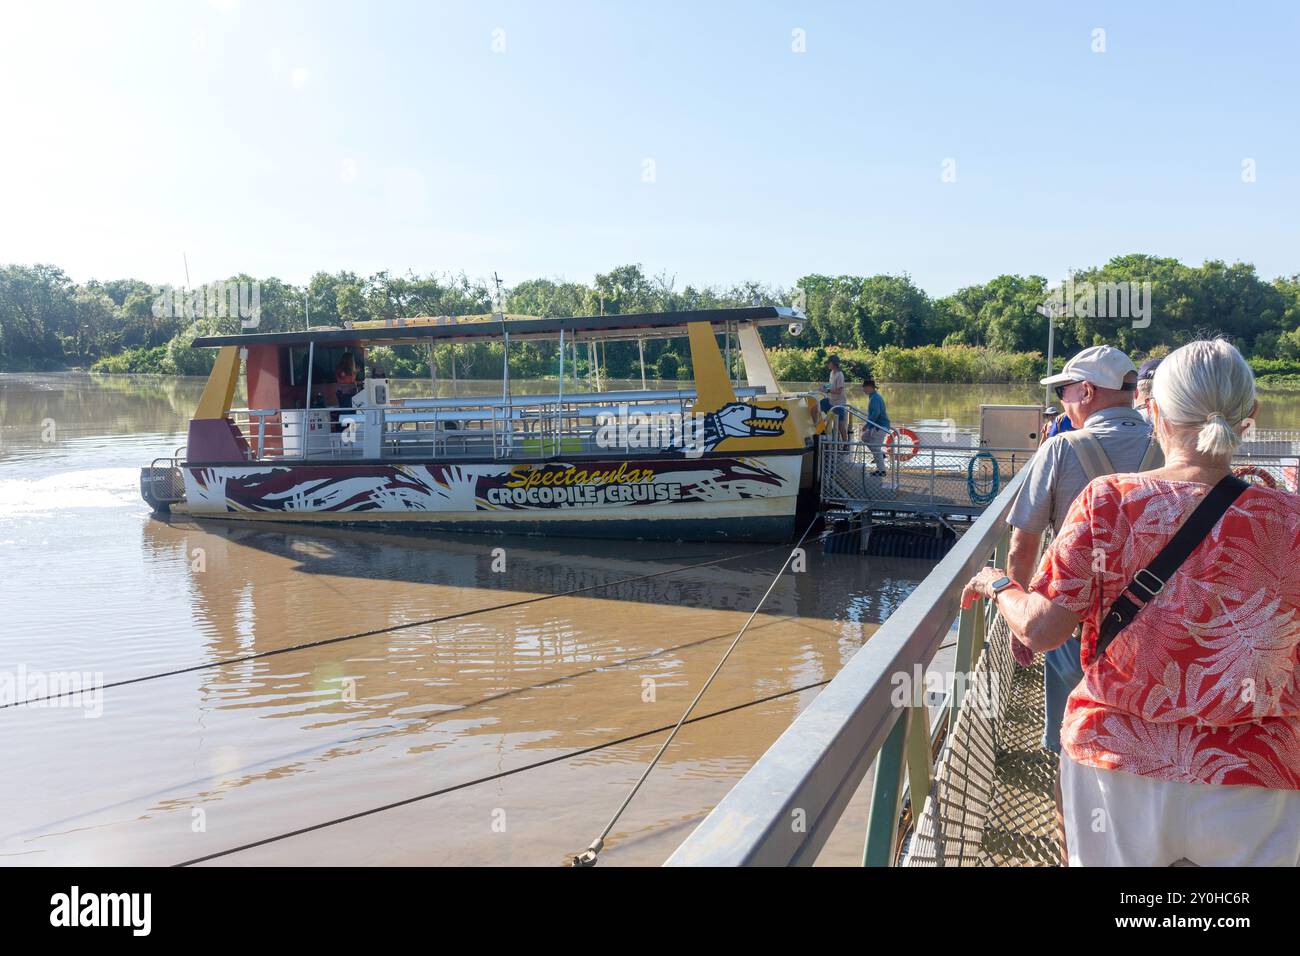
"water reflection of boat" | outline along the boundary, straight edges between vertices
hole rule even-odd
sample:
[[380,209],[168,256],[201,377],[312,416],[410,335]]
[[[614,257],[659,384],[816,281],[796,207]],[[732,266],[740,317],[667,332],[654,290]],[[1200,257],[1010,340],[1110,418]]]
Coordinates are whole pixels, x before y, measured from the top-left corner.
[[[616,542],[389,533],[176,518],[143,523],[144,544],[152,559],[187,562],[197,630],[209,637],[198,705],[209,723],[241,728],[240,756],[212,783],[192,784],[172,801],[187,808],[196,785],[209,798],[268,787],[311,803],[316,817],[350,805],[336,775],[365,772],[366,786],[401,796],[412,792],[410,773],[417,767],[432,786],[449,785],[494,770],[502,753],[516,754],[507,765],[519,766],[671,723],[758,600],[787,549],[746,545],[685,547],[649,542],[631,554]],[[806,698],[793,691],[829,679],[916,583],[917,564],[879,562],[865,580],[859,566],[811,552],[809,572],[789,575],[751,630],[746,646],[711,694],[705,713],[776,695],[769,704],[745,711],[743,731],[692,730],[690,746],[669,757],[689,774],[735,772],[790,721]],[[640,759],[657,738],[584,755],[574,771]],[[250,661],[248,656],[313,642],[319,645]],[[656,682],[658,706],[645,705],[644,681]],[[375,632],[352,642],[327,643],[348,633]],[[492,551],[503,548],[506,565],[494,571]],[[223,834],[209,842],[214,850],[230,845]],[[433,764],[417,762],[432,750],[441,755]],[[310,771],[348,766],[324,778]]]
[[[567,541],[544,547],[537,539],[493,538],[489,547],[458,535],[427,536],[317,528],[305,535],[301,526],[172,520],[144,524],[145,544],[152,553],[202,564],[189,578],[200,631],[209,634],[208,659],[239,662],[215,666],[205,684],[215,701],[228,704],[262,695],[260,684],[247,685],[248,657],[306,643],[323,642],[319,648],[266,659],[284,699],[313,690],[319,663],[337,670],[341,661],[365,692],[360,696],[390,714],[418,701],[436,707],[474,698],[476,684],[494,688],[573,672],[577,663],[607,665],[703,639],[731,635],[758,601],[786,551],[749,546],[679,548],[650,541],[632,557],[611,541]],[[878,562],[871,580],[846,589],[841,565],[790,576],[790,585],[776,590],[764,608],[763,621],[802,621],[796,629],[822,628],[860,641],[863,627],[882,620],[910,589],[919,573],[914,562]],[[334,690],[313,703],[347,718],[367,716],[367,706],[353,707]],[[812,666],[816,673],[833,673],[842,663],[837,656]],[[353,642],[329,643],[350,634],[367,635]],[[778,670],[790,662],[777,655],[772,663]],[[644,623],[653,616],[662,623],[650,629]]]
[[[151,505],[205,517],[343,524],[419,525],[431,528],[591,537],[704,540],[782,540],[791,537],[801,496],[813,495],[813,442],[819,424],[816,401],[806,393],[784,393],[776,382],[759,335],[760,326],[795,323],[802,316],[789,308],[753,308],[570,318],[445,317],[358,324],[350,328],[208,337],[193,344],[221,349],[193,419],[184,455],[144,470],[141,489]],[[393,398],[381,371],[367,367],[367,350],[375,346],[452,344],[501,341],[506,357],[500,398]],[[688,390],[572,392],[577,343],[683,336],[688,339],[695,382]],[[557,342],[557,391],[549,395],[512,395],[509,376],[510,343]],[[231,408],[242,365],[246,368],[248,409]],[[733,375],[737,363],[745,369],[745,385]],[[726,337],[726,360],[717,336]]]

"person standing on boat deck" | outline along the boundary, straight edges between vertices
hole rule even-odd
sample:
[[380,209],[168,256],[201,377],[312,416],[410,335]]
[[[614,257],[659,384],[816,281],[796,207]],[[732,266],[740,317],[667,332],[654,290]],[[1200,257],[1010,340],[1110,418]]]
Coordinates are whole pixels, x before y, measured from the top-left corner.
[[355,360],[351,352],[345,352],[341,357],[336,367],[335,379],[338,384],[349,385],[356,385],[356,369]]
[[827,358],[829,377],[828,383],[823,389],[827,396],[821,406],[830,415],[839,441],[846,441],[848,437],[846,399],[846,387],[844,374],[841,370],[839,360],[835,355]]
[[[1159,448],[1153,444],[1151,427],[1131,405],[1137,370],[1126,354],[1112,346],[1095,346],[1079,352],[1059,374],[1042,379],[1040,384],[1053,387],[1066,417],[1083,425],[1045,440],[1026,467],[1028,474],[1006,521],[1013,527],[1007,573],[1022,587],[1027,587],[1034,571],[1043,534],[1050,527],[1059,532],[1075,498],[1093,478],[1119,471],[1136,472],[1160,465]],[[1083,677],[1080,661],[1080,642],[1077,634],[1044,656],[1044,747],[1059,755],[1061,726],[1068,696]],[[1012,648],[1018,662],[1027,666],[1033,659],[1022,643],[1013,641]],[[1056,787],[1058,835],[1063,844],[1064,834],[1058,776]]]
[[880,477],[886,474],[883,446],[886,435],[891,427],[884,399],[879,392],[873,376],[867,375],[862,384],[868,397],[867,412],[868,422],[864,427],[865,439],[875,464],[874,476]]
[[[1071,865],[1140,866],[1190,864],[1203,866],[1300,865],[1300,503],[1293,493],[1243,482],[1231,475],[1231,458],[1258,407],[1253,374],[1238,350],[1222,339],[1189,343],[1166,358],[1154,376],[1149,412],[1167,464],[1151,472],[1098,477],[1076,498],[1027,592],[996,569],[981,570],[962,594],[966,605],[978,594],[992,599],[1017,641],[1042,652],[1059,646],[1082,621],[1085,678],[1070,695],[1062,733],[1061,775]],[[1171,549],[1171,540],[1187,529],[1186,545]]]
[[355,358],[351,352],[344,352],[340,358],[335,370],[335,401],[341,407],[352,407],[352,400],[358,390]]

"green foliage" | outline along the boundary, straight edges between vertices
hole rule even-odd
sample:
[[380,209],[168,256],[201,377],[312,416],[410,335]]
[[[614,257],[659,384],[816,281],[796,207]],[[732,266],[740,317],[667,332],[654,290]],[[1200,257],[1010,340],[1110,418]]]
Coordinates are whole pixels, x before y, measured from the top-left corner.
[[194,339],[203,335],[215,334],[227,330],[220,328],[221,322],[208,319],[201,319],[193,322],[169,342],[166,347],[167,358],[176,374],[187,375],[208,375],[215,361],[216,353],[214,349],[193,349],[190,344]]
[[157,346],[150,348],[138,348],[128,349],[114,355],[102,357],[92,364],[91,371],[100,373],[115,374],[176,374],[175,366],[170,362],[166,346]]
[[[646,274],[640,265],[628,264],[595,276],[590,284],[545,278],[527,279],[505,291],[505,311],[525,315],[622,314],[802,302],[808,318],[799,336],[780,326],[762,330],[778,378],[788,381],[825,381],[825,357],[834,350],[852,379],[869,370],[889,381],[980,382],[1029,381],[1041,376],[1048,323],[1035,309],[1055,291],[1042,276],[1004,275],[933,300],[906,275],[806,275],[790,291],[749,281],[729,288],[677,288],[675,276]],[[206,374],[214,358],[212,350],[190,348],[194,336],[237,331],[239,316],[193,318],[183,309],[158,308],[164,293],[182,300],[184,292],[128,279],[76,283],[54,265],[0,266],[0,369],[33,369],[88,365],[104,371]],[[1056,320],[1056,365],[1084,346],[1105,342],[1126,349],[1135,360],[1162,355],[1197,335],[1224,334],[1263,364],[1261,382],[1294,374],[1266,364],[1271,361],[1300,362],[1300,274],[1264,282],[1249,264],[1210,260],[1197,267],[1150,255],[1125,255],[1074,275],[1074,283],[1152,283],[1151,322],[1147,327],[1082,311]],[[396,275],[381,271],[367,277],[344,271],[314,274],[305,287],[242,275],[224,281],[258,283],[260,309],[258,331],[271,332],[394,318],[491,313],[495,308],[489,287],[462,274]],[[691,374],[678,342],[652,339],[602,343],[598,360],[607,378],[639,379],[643,352],[647,371],[667,380]],[[456,378],[496,378],[502,370],[501,343],[479,343],[454,349]],[[517,377],[555,377],[560,369],[555,342],[511,346],[511,374]],[[371,363],[382,365],[391,377],[426,377],[430,354],[423,348],[400,346],[371,349]],[[565,376],[591,377],[593,360],[584,342],[575,355],[567,346]],[[434,355],[439,377],[452,378],[453,349],[438,345]]]
[[662,380],[676,380],[681,366],[680,359],[675,353],[665,352],[659,356],[655,366],[657,377]]
[[1272,390],[1300,391],[1300,375],[1265,375],[1257,377],[1257,384]]
[[1253,358],[1248,361],[1257,377],[1265,375],[1277,376],[1300,375],[1300,360],[1293,358],[1278,358],[1274,359],[1258,358]]

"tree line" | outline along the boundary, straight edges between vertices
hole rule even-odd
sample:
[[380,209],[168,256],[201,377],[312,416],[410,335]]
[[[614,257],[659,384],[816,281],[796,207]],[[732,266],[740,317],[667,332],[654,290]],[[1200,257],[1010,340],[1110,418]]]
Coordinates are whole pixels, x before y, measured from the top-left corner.
[[[800,306],[808,317],[798,333],[782,326],[763,330],[779,374],[792,380],[817,380],[826,354],[840,351],[886,380],[1017,381],[1040,375],[1049,322],[1039,307],[1056,297],[1055,354],[1062,357],[1090,344],[1113,343],[1137,358],[1162,353],[1202,334],[1222,334],[1233,340],[1263,373],[1300,375],[1300,275],[1263,280],[1251,264],[1211,260],[1193,267],[1171,258],[1127,254],[1071,275],[1069,285],[1037,276],[1004,275],[936,299],[905,275],[806,275],[789,288],[754,282],[728,287],[681,286],[668,274],[648,275],[640,265],[623,265],[584,283],[540,278],[523,280],[502,291],[502,307],[511,314],[550,316],[670,311],[758,304]],[[212,351],[189,348],[195,336],[239,330],[240,318],[233,307],[221,314],[193,305],[194,290],[156,287],[136,279],[76,282],[52,265],[0,265],[0,370],[43,370],[79,367],[103,371],[201,375],[211,366]],[[315,274],[305,286],[241,275],[223,281],[229,286],[248,284],[255,288],[259,332],[424,315],[483,315],[499,308],[487,283],[462,274],[396,275],[385,271],[366,276],[344,271]],[[500,372],[500,345],[496,343],[434,350],[440,374],[467,377],[496,377]],[[647,340],[644,350],[648,376],[671,379],[690,372],[685,342]],[[556,374],[554,343],[511,346],[511,374],[523,377]],[[610,342],[595,355],[604,376],[629,379],[641,375],[636,342]],[[429,352],[400,347],[376,352],[394,377],[427,375]],[[1130,290],[1147,311],[1139,317],[1115,314],[1115,293]],[[591,354],[579,350],[579,374],[590,374]],[[1078,290],[1108,290],[1090,299]]]

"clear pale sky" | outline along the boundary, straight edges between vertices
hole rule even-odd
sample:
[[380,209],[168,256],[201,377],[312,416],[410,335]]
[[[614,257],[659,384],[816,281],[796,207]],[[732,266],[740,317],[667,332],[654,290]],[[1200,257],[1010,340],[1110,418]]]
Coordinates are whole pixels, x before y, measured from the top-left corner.
[[[255,2],[248,0],[86,3],[8,1],[0,13],[0,262],[53,262],[76,279],[133,277],[159,283],[183,280],[182,251],[196,283],[241,272],[301,282],[317,270],[500,273],[508,285],[538,275],[579,280],[629,261],[701,285],[755,279],[787,286],[803,273],[908,273],[936,296],[1007,271],[1059,277],[1125,252],[1252,261],[1266,278],[1300,271],[1296,226],[1300,205],[1300,3],[1018,3],[426,2]],[[1254,160],[1255,182],[1242,182],[1244,160]]]

